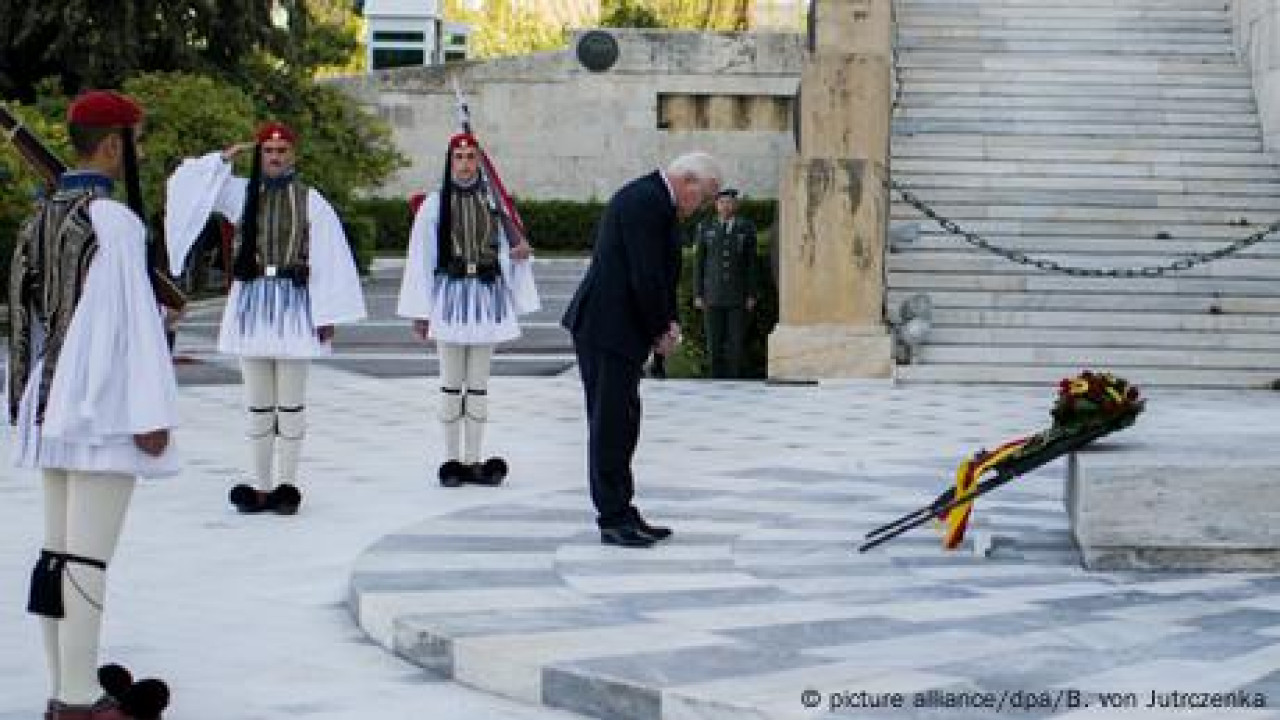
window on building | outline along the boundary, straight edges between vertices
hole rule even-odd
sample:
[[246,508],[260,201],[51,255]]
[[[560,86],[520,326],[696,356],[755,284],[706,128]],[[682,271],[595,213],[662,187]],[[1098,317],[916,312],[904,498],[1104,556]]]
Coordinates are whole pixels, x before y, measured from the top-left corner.
[[372,34],[372,39],[374,43],[397,43],[422,44],[425,42],[426,36],[424,32],[407,31],[374,31]]
[[382,69],[424,65],[426,59],[424,50],[420,47],[414,48],[376,47],[372,49],[372,69]]

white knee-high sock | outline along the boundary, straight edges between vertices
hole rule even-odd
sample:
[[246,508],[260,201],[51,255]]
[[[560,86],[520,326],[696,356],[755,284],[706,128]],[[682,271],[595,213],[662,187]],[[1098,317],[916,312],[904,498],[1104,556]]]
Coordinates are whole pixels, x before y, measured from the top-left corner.
[[305,409],[306,384],[309,365],[307,360],[278,360],[277,365],[276,384],[277,412],[276,466],[279,482],[297,484],[299,462],[306,430]]
[[[66,613],[59,630],[60,670],[58,699],[69,704],[90,704],[102,694],[97,678],[102,617],[105,599],[106,570],[70,561],[63,576],[63,594]],[[67,553],[109,563],[115,551],[135,483],[134,478],[118,474],[73,472],[69,474],[67,516]]]
[[487,387],[490,373],[492,346],[467,346],[465,389],[465,428],[466,444],[463,461],[474,465],[482,460],[482,451],[485,427],[488,421],[488,404]]
[[249,421],[247,434],[256,482],[262,491],[269,491],[274,487],[273,464],[276,439],[276,360],[260,358],[241,358],[241,365],[246,401],[249,413]]
[[[45,530],[44,537],[44,549],[57,552],[66,552],[68,478],[66,471],[56,470],[43,470]],[[50,685],[50,697],[59,697],[60,688],[60,657],[59,630],[62,620],[40,616],[40,622]]]
[[462,443],[463,393],[466,365],[466,346],[438,343],[441,392],[437,415],[442,425],[445,447],[445,460],[462,460]]

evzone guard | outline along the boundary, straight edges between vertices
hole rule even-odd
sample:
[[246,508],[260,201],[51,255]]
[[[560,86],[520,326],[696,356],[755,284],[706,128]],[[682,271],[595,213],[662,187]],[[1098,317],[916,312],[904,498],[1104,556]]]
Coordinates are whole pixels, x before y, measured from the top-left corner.
[[466,131],[451,137],[441,189],[427,197],[415,213],[397,310],[400,316],[413,319],[413,330],[421,340],[436,339],[438,350],[441,388],[438,416],[444,430],[445,460],[438,469],[439,483],[450,488],[466,483],[499,485],[509,472],[505,459],[496,456],[481,461],[485,426],[488,420],[488,384],[494,347],[521,335],[516,316],[541,309],[533,277],[529,244],[515,208],[475,137]]
[[[248,437],[256,485],[235,484],[228,499],[242,513],[269,511],[287,515],[297,512],[301,499],[298,469],[305,429],[305,389],[310,359],[330,355],[335,325],[361,320],[366,312],[357,270],[337,213],[319,192],[302,181],[295,169],[297,135],[290,127],[274,121],[261,126],[254,143],[243,143],[182,163],[168,182],[165,224],[171,267],[178,272],[211,212],[218,212],[236,224],[233,279],[222,318],[218,340],[219,352],[240,358],[248,411]],[[231,162],[240,151],[254,150],[250,178],[233,177]]]
[[[148,275],[135,142],[144,112],[131,97],[109,91],[90,91],[77,98],[68,109],[68,133],[78,160],[76,169],[63,173],[19,233],[10,278],[9,420],[15,425],[15,465],[41,471],[44,491],[44,546],[31,577],[28,610],[40,617],[51,690],[44,720],[157,720],[169,701],[167,685],[156,678],[136,682],[120,665],[97,668],[108,565],[113,558],[137,477],[175,476],[179,466],[169,438],[177,420],[176,384],[160,313]],[[114,182],[125,179],[130,207],[111,199]]]

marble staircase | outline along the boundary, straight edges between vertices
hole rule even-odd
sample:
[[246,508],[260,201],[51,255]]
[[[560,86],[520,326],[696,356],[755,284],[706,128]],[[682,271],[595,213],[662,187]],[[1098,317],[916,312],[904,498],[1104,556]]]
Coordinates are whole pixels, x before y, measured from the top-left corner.
[[[896,0],[902,97],[893,125],[892,175],[938,212],[995,244],[1059,263],[1089,268],[1157,266],[1222,247],[1280,219],[1280,169],[1264,149],[1249,74],[1235,58],[1228,9],[1223,0]],[[1010,262],[951,235],[894,195],[893,223],[919,223],[915,240],[895,245],[888,259],[890,315],[906,297],[923,292],[933,300],[933,330],[910,362],[897,367],[903,381],[1044,383],[1086,368],[1109,369],[1140,384],[1231,387],[1267,385],[1280,376],[1280,248],[1272,238],[1211,264],[1155,277],[1071,277]]]

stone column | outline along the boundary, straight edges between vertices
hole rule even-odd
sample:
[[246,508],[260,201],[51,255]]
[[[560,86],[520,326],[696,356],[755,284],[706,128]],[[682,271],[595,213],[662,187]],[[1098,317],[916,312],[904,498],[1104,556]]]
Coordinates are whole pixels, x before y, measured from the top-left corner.
[[890,0],[817,0],[817,42],[802,71],[800,98],[800,145],[797,155],[786,162],[779,189],[779,324],[769,339],[769,376],[776,379],[856,378],[889,377],[892,371],[892,345],[885,318],[885,250],[889,205],[886,187],[891,105]]
[[1273,153],[1280,149],[1280,9],[1274,0],[1237,0],[1233,4],[1234,33],[1239,57],[1249,67],[1263,131],[1265,147]]

